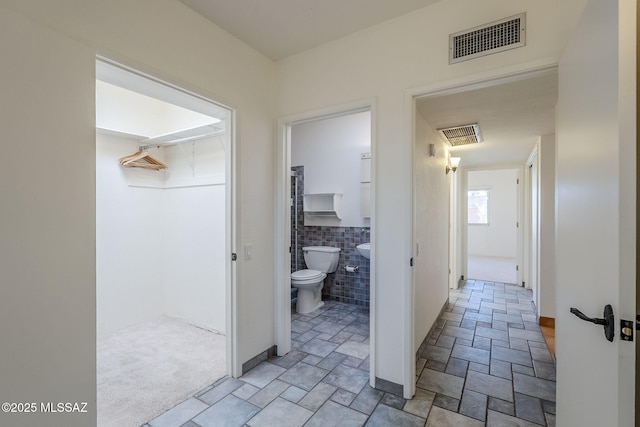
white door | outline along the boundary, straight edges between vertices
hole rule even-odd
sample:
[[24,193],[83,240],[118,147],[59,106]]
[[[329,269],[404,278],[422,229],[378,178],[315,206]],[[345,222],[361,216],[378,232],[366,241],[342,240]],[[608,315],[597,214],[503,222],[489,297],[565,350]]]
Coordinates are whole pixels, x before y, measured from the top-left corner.
[[[557,377],[557,425],[565,427],[580,426],[631,426],[634,422],[634,344],[620,340],[619,318],[633,320],[635,316],[635,172],[636,2],[625,0],[590,0],[571,41],[566,48],[559,65],[559,98],[557,110],[557,214],[557,315],[556,319]],[[612,343],[605,339],[603,327],[579,319],[570,313],[570,307],[576,307],[590,317],[602,317],[604,304],[611,304],[615,314],[615,337]]]

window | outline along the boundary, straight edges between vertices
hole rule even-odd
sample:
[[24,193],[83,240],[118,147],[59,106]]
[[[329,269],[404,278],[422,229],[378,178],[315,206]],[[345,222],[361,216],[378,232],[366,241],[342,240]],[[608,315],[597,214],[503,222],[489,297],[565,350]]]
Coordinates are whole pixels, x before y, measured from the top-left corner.
[[477,225],[489,225],[489,190],[470,190],[468,193],[468,224]]

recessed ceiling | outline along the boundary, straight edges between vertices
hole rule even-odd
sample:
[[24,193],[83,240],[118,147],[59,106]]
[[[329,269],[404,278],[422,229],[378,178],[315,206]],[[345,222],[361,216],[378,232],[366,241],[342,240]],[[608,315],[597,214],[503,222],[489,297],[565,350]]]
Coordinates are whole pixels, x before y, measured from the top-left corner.
[[441,1],[435,0],[267,0],[179,0],[183,3],[270,58],[278,60],[322,44],[356,32],[365,28]]
[[452,155],[462,157],[461,165],[465,167],[513,164],[524,164],[536,143],[539,136],[555,133],[555,108],[557,101],[557,72],[550,72],[543,75],[510,83],[448,95],[417,99],[417,110],[433,130],[451,127],[469,123],[478,123],[483,137],[482,143],[449,148]]

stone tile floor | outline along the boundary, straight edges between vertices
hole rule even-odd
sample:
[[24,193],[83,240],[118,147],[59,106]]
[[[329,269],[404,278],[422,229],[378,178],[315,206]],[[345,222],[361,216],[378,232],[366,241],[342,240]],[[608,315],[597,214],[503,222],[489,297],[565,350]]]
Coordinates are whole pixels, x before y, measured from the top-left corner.
[[145,427],[271,426],[275,427],[356,426],[526,426],[555,426],[555,366],[538,327],[531,300],[531,292],[517,286],[490,282],[468,281],[459,289],[451,292],[449,304],[430,334],[417,362],[417,394],[410,400],[369,387],[369,314],[367,308],[329,301],[320,309],[307,315],[292,314],[292,351],[284,357],[274,357],[262,363],[239,379],[226,377],[149,422]]

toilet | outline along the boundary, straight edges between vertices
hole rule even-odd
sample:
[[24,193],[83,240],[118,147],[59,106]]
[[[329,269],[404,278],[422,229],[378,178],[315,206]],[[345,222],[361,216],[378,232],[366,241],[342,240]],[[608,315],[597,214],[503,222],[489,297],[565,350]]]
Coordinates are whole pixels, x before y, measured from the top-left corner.
[[308,269],[297,271],[291,274],[291,286],[298,289],[296,308],[297,312],[302,314],[309,313],[323,306],[324,304],[321,299],[321,293],[327,273],[332,273],[336,271],[338,264],[340,248],[325,246],[309,246],[303,248],[304,259]]

